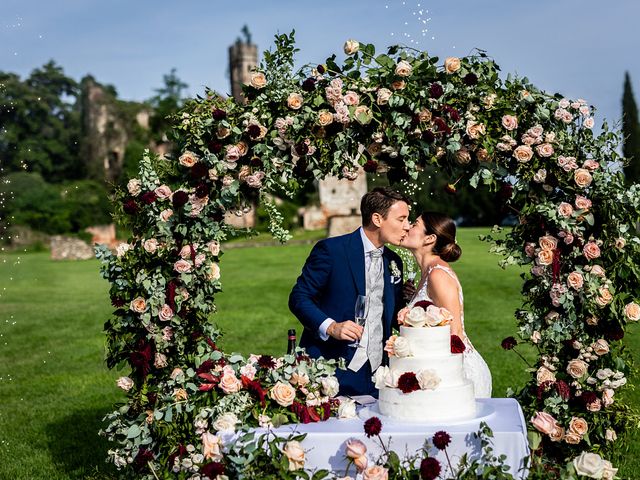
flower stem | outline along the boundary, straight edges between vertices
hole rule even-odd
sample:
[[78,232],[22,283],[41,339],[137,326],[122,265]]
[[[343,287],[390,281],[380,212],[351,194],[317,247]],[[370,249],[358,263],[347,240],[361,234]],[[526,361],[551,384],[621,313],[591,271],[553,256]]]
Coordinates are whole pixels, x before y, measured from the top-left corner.
[[444,450],[447,459],[450,471],[452,476],[454,475],[454,473],[448,452],[446,448],[446,446]]
[[515,346],[512,350],[524,361],[529,368],[533,368],[529,362],[515,349]]

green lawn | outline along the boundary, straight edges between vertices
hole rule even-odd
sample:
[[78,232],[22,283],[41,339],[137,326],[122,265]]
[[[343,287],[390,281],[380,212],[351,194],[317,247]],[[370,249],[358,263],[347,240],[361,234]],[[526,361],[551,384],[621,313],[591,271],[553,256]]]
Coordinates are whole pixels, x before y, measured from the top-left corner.
[[[104,461],[108,446],[97,434],[104,414],[123,398],[115,388],[114,379],[123,373],[108,371],[103,362],[104,339],[101,328],[111,310],[107,293],[109,285],[99,277],[97,261],[51,262],[47,253],[0,254],[0,479],[63,479],[102,478],[114,472]],[[286,347],[286,330],[300,326],[287,309],[288,294],[311,247],[306,244],[257,248],[229,248],[221,263],[224,291],[218,298],[218,313],[213,317],[224,331],[223,347],[230,351],[282,354]],[[517,269],[501,270],[497,265],[498,258],[487,253],[488,246],[476,239],[482,229],[462,229],[457,236],[465,254],[455,266],[464,288],[467,333],[490,366],[494,380],[494,396],[503,396],[508,386],[516,388],[526,380],[522,362],[515,355],[500,348],[501,339],[516,332],[512,313],[520,304],[520,281]],[[639,433],[624,440],[621,476],[628,477],[640,467]],[[636,353],[640,344],[635,335],[628,335],[628,344]],[[637,391],[627,395],[637,405],[640,401]]]

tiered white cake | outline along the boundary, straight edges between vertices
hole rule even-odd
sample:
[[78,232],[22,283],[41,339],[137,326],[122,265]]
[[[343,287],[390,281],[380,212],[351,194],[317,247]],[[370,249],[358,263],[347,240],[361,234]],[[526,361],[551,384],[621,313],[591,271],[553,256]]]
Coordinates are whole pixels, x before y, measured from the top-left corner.
[[[378,406],[381,414],[400,419],[434,422],[442,422],[472,418],[476,415],[476,407],[473,384],[463,376],[463,354],[451,354],[450,325],[433,327],[420,327],[400,326],[400,334],[394,341],[394,355],[390,355],[390,367],[380,367],[373,377],[379,392]],[[415,374],[420,389],[404,394],[398,387],[398,382],[403,374],[409,372]],[[412,380],[410,375],[404,377],[405,383]],[[415,379],[412,384],[417,388]]]

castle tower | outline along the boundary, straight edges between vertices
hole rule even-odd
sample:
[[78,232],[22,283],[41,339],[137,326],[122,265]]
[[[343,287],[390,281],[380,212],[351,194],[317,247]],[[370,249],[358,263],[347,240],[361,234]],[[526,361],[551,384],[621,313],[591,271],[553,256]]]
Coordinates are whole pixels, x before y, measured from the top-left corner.
[[258,60],[258,51],[257,46],[251,42],[251,35],[246,24],[242,30],[244,37],[244,41],[239,37],[234,44],[229,47],[229,66],[231,85],[231,93],[235,100],[240,103],[245,101],[242,94],[242,85],[250,82],[250,75],[253,68],[257,66]]

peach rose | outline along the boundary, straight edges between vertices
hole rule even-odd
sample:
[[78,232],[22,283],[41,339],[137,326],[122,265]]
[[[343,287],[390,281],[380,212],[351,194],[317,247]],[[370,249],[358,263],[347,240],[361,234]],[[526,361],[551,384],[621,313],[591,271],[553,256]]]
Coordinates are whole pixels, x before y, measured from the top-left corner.
[[199,157],[194,153],[190,151],[185,151],[179,158],[179,163],[184,166],[187,167],[191,167],[197,163],[199,159]]
[[467,135],[472,139],[477,139],[486,133],[486,127],[484,124],[478,123],[471,121],[467,123],[466,131]]
[[161,321],[169,321],[173,318],[174,314],[173,310],[171,308],[168,304],[164,304],[160,310],[158,316]]
[[216,461],[221,461],[223,458],[222,449],[221,451],[222,443],[221,438],[209,432],[202,433],[203,453],[204,457],[209,460]]
[[584,283],[583,275],[579,272],[575,271],[569,274],[567,279],[567,283],[569,287],[573,288],[574,290],[578,290],[582,288]]
[[360,43],[359,41],[352,39],[350,39],[345,42],[344,47],[344,51],[346,55],[352,55],[359,51]]
[[593,350],[597,355],[601,356],[606,354],[609,353],[609,346],[608,342],[604,339],[598,339],[591,345],[593,349]]
[[220,277],[220,268],[218,263],[214,262],[209,266],[209,271],[206,276],[207,280],[211,281],[215,281],[219,279]]
[[587,372],[588,365],[582,360],[577,359],[573,359],[568,363],[567,367],[567,371],[573,378],[578,379],[582,378]]
[[234,373],[230,372],[223,374],[220,380],[219,385],[223,392],[227,394],[235,393],[241,390],[242,386],[241,380],[236,377]]
[[296,393],[295,389],[289,383],[278,381],[271,389],[269,393],[270,397],[276,401],[279,405],[284,406],[290,406],[293,402],[295,398]]
[[613,297],[611,293],[607,287],[600,287],[598,290],[598,297],[596,298],[596,302],[599,306],[603,307],[609,304],[613,299]]
[[558,240],[554,237],[550,235],[546,235],[544,236],[539,238],[539,244],[542,249],[552,250],[556,249],[558,244]]
[[183,388],[176,388],[178,389],[174,389],[173,395],[175,400],[179,402],[180,401],[186,400],[188,399],[188,395],[187,391]]
[[512,131],[517,129],[518,123],[517,117],[512,115],[504,115],[502,118],[502,126],[507,130]]
[[130,309],[135,312],[138,313],[142,313],[146,311],[147,310],[147,306],[146,301],[143,297],[136,297],[130,304]]
[[322,126],[326,126],[332,123],[333,121],[333,114],[327,110],[325,109],[320,111],[319,110],[317,120],[318,124]]
[[350,459],[354,459],[365,456],[367,452],[367,448],[365,444],[361,441],[356,439],[349,439],[346,443],[345,455]]
[[583,436],[587,433],[588,429],[588,423],[583,418],[577,417],[572,417],[572,418],[569,424],[569,431],[578,435]]
[[366,469],[368,465],[368,461],[367,457],[364,455],[354,459],[353,462],[358,472],[362,472]]
[[545,412],[537,412],[534,417],[531,418],[531,422],[534,427],[535,428],[542,433],[549,435],[557,426],[557,420],[551,415]]
[[546,249],[542,249],[538,254],[537,259],[537,263],[540,265],[551,265],[553,262],[554,252],[551,250]]
[[459,164],[464,165],[465,165],[469,164],[471,160],[471,156],[469,150],[463,147],[458,150],[455,155],[456,160]]
[[191,270],[191,263],[186,260],[182,259],[174,263],[174,270],[179,273],[189,273]]
[[590,172],[586,169],[581,168],[575,170],[574,175],[574,180],[576,184],[580,187],[585,188],[589,186],[592,182],[593,178]]
[[305,372],[300,372],[296,371],[291,375],[290,382],[293,385],[297,385],[300,387],[304,387],[308,384],[310,383],[310,379],[307,373]]
[[484,148],[477,149],[476,156],[480,162],[489,162],[491,161],[488,150]]
[[581,436],[573,432],[567,432],[565,435],[564,439],[566,443],[571,444],[579,444],[582,438]]
[[612,389],[608,388],[603,391],[602,402],[602,404],[606,407],[607,407],[614,403],[614,397],[615,391]]
[[449,74],[452,74],[459,70],[461,66],[461,62],[459,58],[455,57],[449,57],[445,59],[444,68],[445,68],[445,72]]
[[267,83],[266,75],[262,72],[254,72],[251,74],[250,85],[253,87],[257,89],[261,89],[265,87]]
[[587,198],[583,196],[579,195],[576,196],[575,204],[576,208],[580,210],[588,210],[592,205],[592,201]]
[[573,208],[570,203],[565,202],[561,202],[557,208],[559,215],[566,218],[571,216],[573,212]]
[[520,145],[514,150],[513,155],[517,160],[518,162],[525,163],[531,160],[533,155],[533,151],[530,146],[526,145]]
[[583,253],[585,257],[589,260],[592,260],[601,256],[599,255],[601,254],[600,249],[596,243],[592,241],[589,242],[584,245],[583,249]]
[[555,442],[559,442],[563,440],[565,435],[565,429],[562,427],[558,425],[549,435],[551,441]]
[[138,196],[141,192],[141,183],[139,179],[134,178],[134,179],[129,180],[127,184],[127,188],[129,192],[133,197]]
[[549,157],[554,154],[554,149],[552,145],[548,143],[544,143],[544,144],[539,145],[536,147],[536,151],[540,157]]
[[159,216],[161,220],[165,222],[169,220],[169,219],[173,214],[173,210],[171,209],[166,209],[162,211]]
[[538,370],[536,376],[537,385],[540,385],[545,382],[555,382],[556,378],[555,374],[545,366],[541,366]]
[[377,99],[376,101],[378,105],[387,105],[392,94],[391,90],[390,90],[386,88],[380,88],[377,92],[376,97],[377,95]]
[[300,470],[304,468],[305,460],[305,452],[301,444],[297,441],[289,441],[284,445],[283,452],[289,461],[289,471]]
[[388,470],[380,465],[374,465],[365,469],[363,473],[363,480],[388,480]]
[[403,90],[406,86],[406,82],[403,80],[397,80],[393,82],[392,82],[391,86],[393,90]]
[[128,392],[134,385],[134,383],[132,379],[128,377],[124,376],[119,378],[116,382],[116,385],[120,388],[126,392]]
[[211,255],[216,256],[218,256],[220,251],[220,246],[219,242],[215,241],[212,241],[207,244],[207,248],[211,254]]
[[626,245],[626,241],[624,238],[620,237],[617,237],[614,243],[615,248],[616,248],[619,250],[623,250]]
[[412,67],[410,63],[404,60],[401,60],[396,66],[395,70],[395,74],[402,77],[407,77],[411,75],[412,73]]
[[625,305],[624,312],[628,320],[632,321],[636,321],[640,320],[640,305],[634,302],[632,302]]
[[300,109],[302,106],[303,102],[303,98],[301,94],[294,92],[290,94],[289,95],[287,99],[287,104],[291,109],[296,110]]

